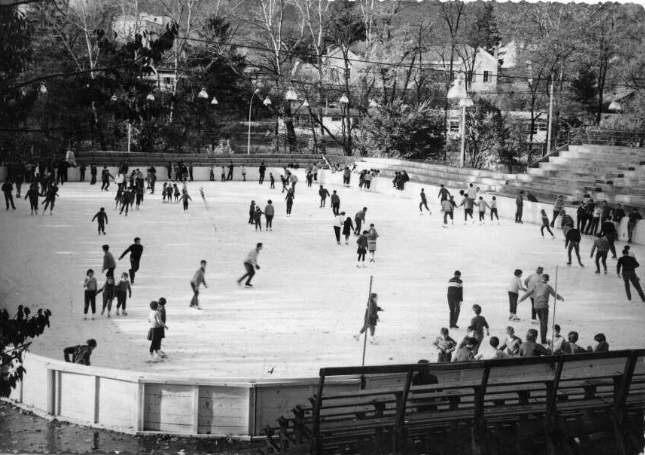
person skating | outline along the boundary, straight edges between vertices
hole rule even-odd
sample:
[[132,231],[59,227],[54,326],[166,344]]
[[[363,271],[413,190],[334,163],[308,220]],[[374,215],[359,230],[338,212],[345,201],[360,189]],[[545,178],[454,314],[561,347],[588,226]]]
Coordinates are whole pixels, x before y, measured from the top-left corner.
[[286,203],[286,211],[287,217],[290,217],[291,215],[293,205],[293,201],[295,197],[294,189],[292,185],[292,187],[287,192],[285,199]]
[[177,184],[173,182],[172,189],[173,187],[174,202],[177,203],[181,194]]
[[120,315],[120,310],[124,316],[128,316],[127,315],[126,307],[127,299],[132,297],[132,290],[130,282],[128,278],[128,273],[123,271],[120,281],[116,285],[116,299],[117,297],[116,315]]
[[44,215],[49,207],[51,217],[53,210],[55,203],[56,197],[59,197],[58,193],[58,189],[57,183],[53,183],[49,188],[46,193],[44,202],[43,215]]
[[108,313],[106,317],[111,318],[111,310],[113,301],[116,296],[116,285],[113,277],[107,277],[105,282],[102,288],[97,291],[97,294],[103,293],[103,302],[101,314],[102,316],[107,308]]
[[90,361],[93,350],[97,347],[97,343],[95,339],[88,339],[85,345],[79,345],[68,347],[63,350],[64,358],[65,362],[80,364],[84,365],[89,366],[91,365]]
[[379,235],[374,226],[374,224],[370,224],[370,227],[368,231],[367,237],[368,243],[367,247],[371,257],[370,258],[369,262],[375,262],[375,256],[377,241]]
[[640,265],[635,258],[629,255],[629,250],[623,250],[623,256],[618,259],[617,268],[617,273],[620,279],[622,270],[622,277],[624,281],[625,289],[628,300],[631,300],[630,281],[640,296],[642,301],[645,302],[645,295],[640,285],[640,278],[636,275],[635,270]]
[[[166,307],[167,301],[164,297],[160,297],[158,301],[158,310],[160,318],[163,325],[160,329],[160,337],[162,341],[165,337],[165,331],[167,327],[166,324],[167,318]],[[162,350],[160,345],[160,349],[158,351],[159,356],[163,359],[165,359],[168,357],[164,351]]]
[[447,296],[449,307],[450,316],[449,319],[449,328],[459,328],[457,324],[459,317],[461,304],[463,303],[463,282],[461,279],[461,272],[458,270],[454,272],[454,276],[449,280]]
[[561,224],[561,229],[562,229],[565,237],[568,231],[568,230],[573,228],[574,226],[574,222],[571,216],[567,213],[565,209],[560,210]]
[[355,235],[359,235],[362,231],[361,230],[362,226],[365,221],[367,207],[363,207],[362,211],[357,212],[354,218],[355,224]]
[[493,221],[493,217],[494,215],[496,219],[499,226],[500,223],[498,213],[497,200],[495,196],[493,196],[490,203],[490,216],[491,224]]
[[328,190],[323,187],[323,185],[320,185],[320,188],[318,192],[320,197],[320,204],[319,208],[321,208],[325,207],[327,197],[331,195],[330,194]]
[[259,184],[262,185],[264,181],[265,177],[266,170],[266,166],[264,162],[261,162],[260,166],[259,167]]
[[94,316],[96,312],[96,295],[98,291],[98,284],[96,279],[94,276],[94,272],[92,269],[88,269],[84,281],[83,285],[84,291],[84,320],[88,319],[87,318],[88,309],[91,307],[92,313],[92,320],[94,320]]
[[99,211],[94,216],[91,221],[97,220],[98,228],[98,232],[99,236],[102,232],[105,236],[105,225],[108,224],[108,217],[106,212],[105,211],[104,207],[101,207]]
[[31,211],[31,215],[38,214],[39,194],[38,187],[36,183],[32,183],[29,188],[25,195],[25,199],[29,199],[30,207]]
[[275,213],[275,208],[273,205],[271,200],[267,200],[269,201],[265,207],[264,213],[266,220],[266,230],[268,231],[272,231],[272,221],[274,217]]
[[489,326],[487,320],[481,315],[482,309],[481,305],[475,304],[472,308],[475,315],[472,319],[470,325],[472,328],[473,337],[478,341],[478,345],[480,345],[484,338],[484,328],[486,332],[486,336],[490,336],[489,330]]
[[264,213],[259,206],[256,206],[256,209],[254,215],[254,219],[255,231],[259,231],[258,230],[262,231],[262,216]]
[[270,189],[275,189],[275,179],[272,173],[270,173]]
[[[542,227],[541,225],[540,230],[543,240],[544,238],[544,229],[546,229],[552,237],[552,240],[556,239],[553,233],[550,228],[551,227],[549,222],[548,215],[547,215],[545,210],[541,208],[541,213]],[[559,215],[560,211],[558,211]]]
[[587,215],[586,208],[584,202],[580,203],[576,211],[577,219],[576,225],[578,230],[583,233],[586,226],[587,220]]
[[560,194],[556,199],[554,203],[553,212],[553,216],[550,225],[550,227],[554,227],[556,219],[560,214],[561,211],[564,207],[564,197]]
[[243,264],[245,268],[246,273],[236,281],[241,286],[243,280],[246,278],[245,287],[253,287],[251,281],[254,276],[256,272],[260,267],[257,262],[258,253],[262,250],[263,244],[258,242],[255,248],[249,252]]
[[457,346],[455,340],[450,337],[448,328],[443,327],[445,328],[441,328],[440,336],[436,338],[433,344],[437,349],[439,351],[437,363],[451,362],[452,358],[452,354],[455,350]]
[[427,204],[427,200],[426,195],[423,188],[422,187],[420,194],[421,201],[419,204],[419,208],[421,216],[423,213],[423,208],[424,206],[429,213],[431,216],[431,212]]
[[104,253],[103,262],[102,272],[106,272],[106,278],[110,277],[114,278],[114,270],[116,267],[116,262],[111,252],[109,252],[109,245],[106,244],[101,246]]
[[226,177],[226,180],[233,180],[233,176],[234,168],[233,162],[231,161],[228,167],[228,173]]
[[449,216],[451,220],[451,224],[455,223],[454,222],[453,216],[454,206],[451,201],[450,199],[444,199],[441,203],[442,211],[444,215],[443,216],[443,227],[447,227],[447,220]]
[[205,269],[207,264],[207,260],[200,260],[200,268],[196,271],[191,280],[190,283],[193,293],[193,295],[190,302],[189,307],[193,308],[200,309],[198,298],[199,294],[199,288],[202,283],[204,288],[208,288],[205,279]]
[[481,225],[485,223],[485,217],[486,209],[490,207],[488,203],[484,200],[482,196],[480,196],[478,202],[477,201],[479,216],[479,224]]
[[372,293],[369,298],[367,307],[365,311],[363,325],[358,334],[354,335],[354,339],[358,341],[363,333],[366,333],[369,328],[370,335],[370,344],[379,344],[375,338],[375,329],[379,319],[378,313],[384,311],[378,304],[378,297],[377,293]]
[[255,205],[255,201],[253,200],[252,200],[249,207],[249,215],[248,224],[254,224]]
[[596,229],[597,229],[599,225],[600,219],[602,213],[602,209],[601,205],[596,205],[593,211],[593,212],[589,226],[587,227],[586,234],[595,235],[596,233]]
[[632,243],[633,235],[634,231],[639,220],[643,219],[639,212],[637,208],[633,208],[628,217],[627,229],[628,233],[628,243]]
[[576,228],[571,228],[566,232],[565,239],[565,247],[567,250],[568,256],[568,260],[567,265],[570,266],[572,262],[571,255],[572,250],[574,250],[580,266],[584,268],[584,264],[581,261],[579,250],[579,245],[581,238],[580,232]]
[[617,259],[617,256],[615,246],[615,241],[618,237],[617,231],[611,215],[608,215],[605,219],[601,226],[601,230],[600,235],[605,237],[609,245],[609,249],[612,253],[612,259]]
[[522,189],[518,194],[516,198],[516,206],[515,223],[523,223],[522,218],[523,214],[523,210],[524,198],[523,199],[524,192]]
[[183,191],[180,197],[181,201],[182,199],[183,209],[185,211],[187,211],[189,206],[189,201],[192,201],[192,199],[189,195],[187,191]]
[[221,168],[221,180],[222,182],[226,181],[226,169],[224,165],[222,165]]
[[101,191],[108,191],[110,183],[110,178],[114,179],[114,178],[110,173],[107,167],[108,166],[104,166],[101,172],[101,179],[102,183],[101,187]]
[[[356,242],[358,246],[357,251],[358,256],[356,268],[362,267],[366,267],[365,262],[365,258],[367,250],[368,242],[367,236],[368,232],[367,230],[364,230],[358,238]],[[362,266],[361,264],[362,261]]]
[[[244,165],[242,163],[241,168],[241,172],[243,179],[244,183],[246,180],[246,169]],[[192,182],[192,177],[191,180]]]
[[331,197],[331,203],[332,211],[334,215],[338,215],[339,214],[340,206],[340,198],[338,195],[336,190],[333,190]]
[[440,203],[441,202],[450,198],[450,192],[445,188],[443,184],[441,184],[440,187],[439,193],[438,194],[438,198],[440,199]]
[[521,277],[523,272],[519,269],[514,270],[514,275],[509,286],[508,292],[509,302],[509,321],[520,321],[521,319],[517,317],[517,304],[520,290],[526,292],[527,288],[523,284]]
[[623,209],[621,204],[617,204],[613,212],[613,218],[616,223],[620,226],[620,223],[622,219],[626,216],[625,210]]
[[336,239],[338,245],[340,245],[341,234],[342,228],[343,230],[345,219],[344,221],[345,212],[342,212],[335,216],[333,224],[334,231]]
[[95,164],[91,164],[90,167],[90,174],[91,178],[90,181],[90,185],[95,185],[97,181],[97,177],[98,171],[97,167]]
[[148,362],[156,362],[164,360],[158,355],[161,348],[162,334],[162,329],[168,330],[168,328],[161,319],[161,316],[158,310],[159,306],[157,301],[152,301],[150,304],[150,312],[148,316],[149,329],[147,339],[151,342],[149,350],[149,358]]
[[596,268],[595,274],[600,274],[600,262],[602,262],[605,274],[607,274],[607,270],[606,261],[609,250],[609,243],[606,237],[602,236],[600,232],[595,236],[597,237],[593,244],[591,251],[590,258],[593,258],[595,250],[597,251],[595,260]]
[[537,315],[540,321],[540,335],[542,344],[547,344],[546,336],[548,327],[549,307],[549,299],[551,295],[558,300],[564,301],[563,297],[555,292],[553,288],[548,284],[549,278],[549,274],[542,274],[541,281],[537,283],[531,288],[520,298],[519,303],[529,297],[534,296],[535,300],[535,307]]
[[129,253],[130,255],[130,264],[129,275],[131,283],[134,284],[136,272],[139,270],[140,265],[140,261],[144,248],[141,244],[141,240],[138,236],[134,238],[134,243],[129,246],[121,255],[118,260],[120,260]]
[[[342,233],[345,239],[345,242],[346,246],[349,242],[349,239],[351,235],[354,231],[354,225],[351,217],[349,216],[348,215],[342,223]],[[339,218],[342,218],[342,214],[341,212],[341,217]]]
[[463,194],[463,198],[459,206],[464,206],[464,226],[467,222],[468,216],[470,216],[472,224],[474,221],[473,214],[474,200],[470,199],[466,194]]
[[1,188],[4,194],[5,201],[6,205],[6,210],[9,210],[10,205],[14,211],[16,209],[13,198],[13,183],[11,180],[7,179],[3,184]]
[[[542,278],[543,271],[543,267],[537,267],[536,272],[528,276],[524,281],[524,286],[527,290],[532,288],[537,283],[541,282]],[[535,299],[532,295],[530,298],[531,302],[531,322],[538,325],[537,314],[535,308]]]

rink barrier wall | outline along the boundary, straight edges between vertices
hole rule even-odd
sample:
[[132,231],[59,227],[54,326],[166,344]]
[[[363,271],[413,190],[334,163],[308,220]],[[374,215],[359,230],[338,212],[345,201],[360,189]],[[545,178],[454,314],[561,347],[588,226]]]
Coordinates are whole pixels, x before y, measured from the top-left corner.
[[[437,196],[440,188],[440,183],[436,185],[411,181],[407,182],[403,191],[397,189],[393,187],[391,178],[377,176],[372,179],[370,191],[402,199],[412,199],[410,205],[412,209],[418,210],[421,188],[425,189],[429,206],[438,219],[443,216],[440,210],[439,200]],[[318,177],[319,183],[344,188],[340,191],[337,190],[341,200],[341,211],[343,207],[343,198],[345,191],[359,191],[358,186],[359,175],[355,173],[351,173],[350,188],[343,187],[342,172],[333,172],[327,169],[319,171]],[[534,203],[524,199],[522,221],[526,224],[535,224],[540,227],[542,223],[540,211],[544,209],[551,220],[553,212],[553,204],[539,202]],[[493,192],[483,192],[484,199],[490,203],[491,196],[496,196],[499,218],[514,221],[516,210],[515,198],[498,195]],[[633,244],[645,244],[645,220],[637,221],[632,240]],[[627,233],[627,216],[616,226],[620,241],[626,242],[628,238]],[[454,221],[456,225],[463,223],[463,207],[454,212]],[[565,207],[566,211],[577,224],[576,207]],[[459,189],[446,187],[455,196],[455,200],[459,205],[461,197],[458,193]],[[479,217],[475,206],[473,217],[477,223]],[[490,223],[490,210],[486,211],[486,223]],[[560,226],[560,217],[557,218],[555,226]],[[549,236],[547,231],[544,236]],[[462,189],[466,189],[466,183]],[[539,232],[539,227],[535,230]]]
[[[24,358],[25,376],[11,395],[9,400],[29,410],[64,421],[129,433],[157,432],[181,435],[205,435],[246,439],[262,435],[261,430],[268,425],[274,426],[279,417],[290,413],[293,407],[304,402],[317,391],[319,378],[273,380],[179,378],[170,374],[158,374],[79,365],[27,353]],[[327,385],[338,393],[360,390],[360,377],[330,381]]]

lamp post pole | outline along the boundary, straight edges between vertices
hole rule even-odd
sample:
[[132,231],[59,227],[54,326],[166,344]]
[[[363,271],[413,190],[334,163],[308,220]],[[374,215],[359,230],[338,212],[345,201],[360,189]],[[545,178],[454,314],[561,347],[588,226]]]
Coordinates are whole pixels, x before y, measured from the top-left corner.
[[254,96],[258,94],[261,91],[257,88],[252,95],[252,96],[249,103],[249,110],[248,127],[247,148],[247,155],[250,155],[251,135],[251,123],[252,107],[252,103]]
[[462,169],[465,165],[465,155],[466,123],[466,104],[461,102],[462,106],[461,137],[460,160],[459,164]]

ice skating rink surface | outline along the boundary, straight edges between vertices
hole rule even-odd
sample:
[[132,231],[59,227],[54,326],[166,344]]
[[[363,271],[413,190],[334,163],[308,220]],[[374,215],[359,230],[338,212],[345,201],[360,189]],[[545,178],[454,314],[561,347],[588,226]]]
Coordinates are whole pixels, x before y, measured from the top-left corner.
[[[427,194],[433,215],[418,215],[419,194],[396,197],[358,191],[355,181],[352,188],[328,186],[339,191],[342,209],[352,216],[363,207],[368,207],[366,223],[374,223],[379,233],[376,262],[356,269],[356,238],[352,235],[347,246],[334,241],[332,208],[320,209],[317,189],[298,182],[292,216],[285,216],[284,194],[256,182],[188,182],[192,203],[186,213],[180,204],[162,204],[160,194],[146,195],[142,209],[123,216],[114,210],[115,185],[101,193],[99,184],[69,183],[62,186],[53,215],[30,216],[27,200],[17,201],[17,210],[0,212],[0,305],[14,313],[19,304],[52,310],[51,327],[32,345],[33,352],[62,360],[63,348],[95,337],[99,345],[92,355],[93,365],[195,378],[280,378],[315,377],[321,367],[361,364],[363,343],[352,339],[362,325],[370,279],[374,276],[373,291],[379,294],[379,305],[384,308],[375,336],[380,344],[367,346],[366,364],[411,363],[423,358],[437,360],[432,344],[441,327],[448,326],[447,283],[457,268],[463,273],[464,299],[458,329],[450,332],[457,341],[465,335],[475,302],[481,305],[492,334],[502,338],[508,322],[507,288],[515,268],[523,269],[525,277],[541,265],[555,279],[555,267],[559,265],[558,291],[566,300],[557,304],[556,321],[564,331],[578,330],[582,347],[593,343],[595,333],[605,332],[611,349],[641,347],[644,306],[637,297],[627,302],[622,281],[616,276],[615,261],[608,259],[609,275],[595,275],[590,254],[592,239],[585,236],[580,246],[585,267],[567,267],[562,232],[556,229],[557,240],[542,239],[537,225],[513,223],[513,214],[503,212],[501,224],[463,225],[463,210],[457,210],[454,226],[442,229],[438,201],[435,194]],[[139,236],[145,249],[126,316],[96,316],[96,320],[83,320],[83,279],[88,268],[94,268],[100,287],[104,282],[101,245],[108,243],[116,259]],[[167,299],[168,330],[162,348],[168,355],[166,362],[147,363],[149,302],[163,296]],[[276,207],[273,232],[256,232],[248,222],[248,208],[252,198],[263,208],[270,198]],[[235,280],[244,273],[243,260],[258,241],[264,244],[253,289],[238,288]],[[188,307],[192,293],[189,282],[201,259],[207,260],[206,280],[209,287],[200,293],[201,312]],[[531,326],[529,300],[518,305],[519,322],[512,323],[521,338]],[[110,216],[105,235],[98,236],[96,224],[89,221],[102,206]],[[130,267],[127,257],[117,263],[116,278]],[[632,247],[637,258],[645,260],[642,246]],[[199,187],[205,188],[208,210],[199,196]],[[624,243],[616,243],[619,256]]]

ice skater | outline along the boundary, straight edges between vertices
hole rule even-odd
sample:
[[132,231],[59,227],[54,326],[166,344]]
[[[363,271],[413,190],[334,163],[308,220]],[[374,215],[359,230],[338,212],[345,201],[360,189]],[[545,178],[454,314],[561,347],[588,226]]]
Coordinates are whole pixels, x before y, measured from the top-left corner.
[[187,191],[183,191],[180,197],[181,201],[182,199],[183,206],[183,210],[186,211],[188,210],[189,205],[189,201],[192,201],[192,199],[189,195]]
[[368,241],[367,237],[368,231],[364,230],[358,238],[356,242],[358,246],[357,251],[358,257],[356,266],[357,268],[361,267],[366,268],[365,262],[365,258],[367,250]]
[[105,211],[104,207],[101,207],[99,211],[94,216],[91,221],[97,220],[98,228],[98,234],[99,236],[102,232],[104,236],[105,234],[105,225],[108,224],[108,217],[106,212]]
[[114,278],[114,270],[116,267],[116,262],[113,256],[109,251],[110,246],[106,244],[101,246],[104,253],[103,264],[102,272],[106,272],[106,278],[110,277]]
[[639,267],[639,264],[635,258],[629,255],[629,250],[625,249],[624,248],[622,257],[618,259],[617,266],[617,273],[620,279],[622,270],[622,276],[627,297],[631,301],[630,281],[640,296],[642,301],[645,302],[645,295],[640,284],[640,278],[635,274],[635,269]]
[[365,312],[363,325],[358,334],[354,335],[354,339],[358,341],[363,333],[366,333],[369,328],[370,336],[370,344],[379,344],[375,338],[375,332],[376,326],[379,320],[379,316],[378,313],[384,311],[378,304],[378,296],[376,293],[372,293],[369,298],[368,305]]
[[333,190],[331,197],[331,203],[332,211],[334,215],[338,215],[340,210],[340,198],[338,195],[336,190]]
[[98,290],[98,286],[96,278],[94,277],[94,273],[93,269],[88,269],[84,281],[83,285],[84,291],[84,320],[86,320],[89,307],[91,307],[92,313],[92,320],[94,320],[94,316],[96,312],[96,295]]
[[193,293],[192,299],[191,299],[189,307],[194,308],[200,310],[199,302],[198,300],[200,283],[204,285],[204,289],[208,287],[205,280],[205,269],[207,264],[207,260],[200,260],[200,267],[195,273],[190,283]]
[[448,328],[443,327],[440,332],[440,336],[436,338],[433,344],[437,349],[439,351],[437,363],[451,362],[452,358],[452,354],[457,346],[456,342],[450,337]]
[[421,202],[420,200],[419,207],[420,213],[422,216],[423,212],[423,208],[424,206],[429,213],[431,216],[431,212],[427,204],[427,200],[426,195],[423,188],[422,187],[420,194]]
[[123,272],[119,281],[116,286],[116,297],[117,299],[116,314],[118,316],[121,310],[124,316],[128,316],[127,315],[126,307],[127,299],[132,297],[132,290],[131,286],[127,272]]
[[[354,227],[352,219],[350,216],[347,216],[344,221],[341,221],[342,225],[342,233],[345,238],[345,244],[348,244],[349,238],[354,231]],[[342,212],[340,217],[342,220],[342,216],[344,216],[344,212]]]
[[141,244],[141,240],[138,236],[134,238],[134,243],[129,246],[121,255],[118,260],[120,260],[129,253],[130,255],[130,262],[131,266],[129,270],[129,275],[131,283],[134,284],[136,272],[139,270],[140,265],[140,261],[144,248]]
[[245,287],[253,287],[251,281],[254,276],[256,272],[255,271],[260,269],[257,259],[259,252],[262,250],[263,244],[258,242],[255,248],[249,252],[243,264],[245,268],[246,273],[236,281],[241,286],[243,280],[246,278]]
[[367,207],[363,207],[363,209],[356,213],[355,218],[354,216],[355,228],[355,235],[359,235],[362,232],[361,229],[366,217]]
[[[551,236],[553,241],[556,238],[550,228],[551,227],[549,222],[548,215],[547,215],[545,210],[541,208],[541,215],[542,225],[540,228],[541,235],[544,240],[544,230],[546,229]],[[558,211],[559,215],[560,211]]]
[[164,360],[158,355],[161,348],[162,333],[161,329],[169,329],[162,321],[158,308],[159,306],[157,301],[151,301],[150,306],[151,311],[148,316],[149,329],[147,339],[151,342],[149,350],[149,358],[148,362],[158,362]]
[[579,250],[579,245],[581,238],[580,231],[574,228],[570,228],[566,233],[565,238],[565,248],[567,248],[568,258],[567,266],[570,266],[572,262],[571,255],[572,250],[574,250],[578,260],[579,266],[584,267],[580,257]]
[[607,257],[610,247],[606,237],[605,237],[600,233],[596,234],[596,238],[597,237],[593,244],[591,251],[590,258],[593,258],[595,250],[597,251],[595,260],[596,268],[595,274],[600,274],[600,263],[601,261],[604,269],[604,274],[607,274],[607,270],[606,261]]
[[527,298],[533,296],[535,300],[535,309],[540,322],[540,328],[541,344],[545,345],[547,342],[546,336],[548,327],[549,309],[549,302],[550,296],[554,296],[557,300],[564,301],[563,297],[556,293],[554,289],[548,284],[549,280],[549,274],[542,274],[540,282],[536,283],[533,287],[529,288],[528,292],[521,297],[518,303],[523,301]]
[[[166,310],[166,305],[167,301],[164,297],[160,297],[158,301],[158,309],[159,315],[163,325],[160,329],[160,337],[162,341],[165,337],[165,331],[167,327],[166,324],[167,317]],[[166,359],[167,357],[166,353],[162,350],[160,345],[158,353],[161,358]]]
[[1,188],[4,194],[5,201],[6,205],[6,210],[9,210],[10,204],[12,208],[12,209],[16,211],[16,206],[15,208],[12,192],[13,194],[13,184],[11,180],[7,179]]
[[449,216],[452,224],[454,223],[453,217],[454,205],[450,199],[444,199],[441,203],[441,210],[443,213],[443,222],[442,226],[447,227],[448,225],[447,222]]
[[252,200],[249,207],[249,215],[248,224],[254,224],[255,205],[255,201],[253,200]]
[[516,314],[519,295],[520,290],[526,292],[527,288],[523,284],[521,278],[523,271],[517,268],[515,271],[508,290],[509,304],[509,321],[520,321]]
[[255,231],[262,231],[262,216],[264,213],[259,206],[256,206],[256,211],[255,209],[254,217]]
[[49,207],[50,215],[52,215],[53,210],[55,203],[56,197],[59,197],[58,192],[58,188],[57,183],[53,183],[47,191],[45,196],[43,212],[43,216]]
[[272,203],[272,200],[268,200],[267,204],[265,207],[264,213],[266,221],[266,230],[268,231],[272,231],[272,221],[274,217],[275,213],[275,208]]
[[275,189],[275,179],[272,173],[270,173],[270,189]]
[[287,194],[285,198],[286,202],[286,211],[287,217],[290,217],[291,215],[293,205],[293,201],[295,197],[294,189],[292,186],[287,192]]
[[463,283],[461,279],[461,272],[458,270],[454,272],[454,276],[449,280],[447,296],[449,307],[450,316],[449,321],[449,327],[457,329],[459,328],[457,324],[459,317],[461,304],[463,303]]
[[490,203],[490,218],[492,223],[493,221],[493,217],[494,215],[498,223],[498,226],[500,223],[498,213],[497,200],[495,196],[493,196]]
[[331,195],[330,194],[328,190],[323,187],[323,185],[320,185],[320,188],[318,192],[320,197],[320,204],[319,208],[321,208],[325,207],[327,197]]
[[92,339],[88,339],[85,345],[78,345],[65,348],[63,352],[65,362],[80,364],[90,366],[90,361],[91,355],[93,351],[97,346],[96,340]]
[[375,228],[373,222],[369,228],[367,236],[368,244],[368,251],[370,254],[370,258],[369,262],[375,262],[375,256],[377,241],[379,235]]
[[111,310],[113,301],[116,295],[116,287],[113,277],[107,277],[105,282],[102,288],[98,290],[97,294],[103,293],[103,302],[101,314],[102,316],[107,308],[107,317],[110,318],[111,316]]
[[36,183],[32,183],[27,191],[24,199],[29,199],[30,206],[31,210],[31,215],[38,214],[39,197],[38,186]]
[[482,196],[480,196],[478,201],[477,203],[478,207],[479,219],[479,223],[480,225],[485,224],[485,218],[486,208],[490,209],[490,205],[484,200]]

